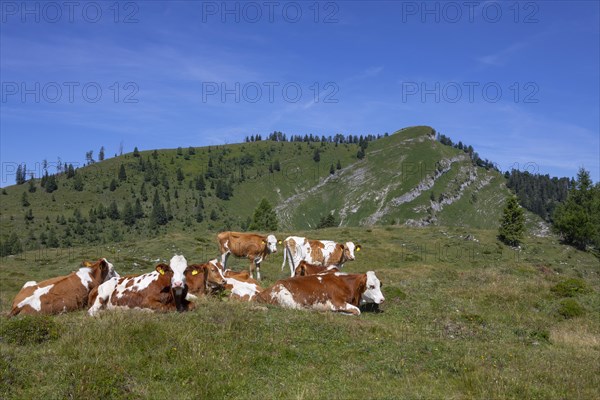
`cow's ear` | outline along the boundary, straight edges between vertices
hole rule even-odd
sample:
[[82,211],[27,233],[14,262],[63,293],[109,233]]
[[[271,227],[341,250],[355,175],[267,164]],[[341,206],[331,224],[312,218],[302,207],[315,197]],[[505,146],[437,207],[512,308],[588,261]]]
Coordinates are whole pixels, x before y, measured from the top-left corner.
[[202,271],[205,267],[204,265],[194,264],[188,266],[188,270],[191,271],[191,275],[196,275]]
[[344,244],[340,244],[341,249],[344,250],[345,250],[345,245]]
[[93,264],[89,261],[82,261],[82,264],[80,264],[84,267],[91,267]]
[[165,264],[160,264],[156,266],[156,271],[159,272],[160,275],[164,275],[167,270],[170,267]]
[[266,241],[264,240],[262,240],[262,244],[266,244]]

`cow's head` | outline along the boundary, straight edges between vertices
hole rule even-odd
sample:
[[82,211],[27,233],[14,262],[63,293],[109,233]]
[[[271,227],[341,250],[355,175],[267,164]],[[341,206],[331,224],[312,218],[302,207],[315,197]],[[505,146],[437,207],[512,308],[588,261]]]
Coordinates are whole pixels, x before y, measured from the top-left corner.
[[270,253],[276,253],[277,251],[277,240],[275,236],[271,234],[267,236],[266,240],[267,241],[263,240],[263,244],[266,245],[267,251]]
[[156,265],[156,270],[159,274],[167,279],[171,290],[174,297],[176,306],[178,311],[184,311],[185,306],[183,301],[187,294],[187,290],[185,272],[188,266],[185,257],[176,254],[170,261],[169,265],[163,264]]
[[171,278],[171,287],[175,290],[183,289],[186,283],[185,278],[185,271],[188,265],[186,260],[184,256],[180,255],[174,255],[170,261],[169,265],[171,269],[173,274]]
[[346,242],[346,244],[345,245],[341,245],[343,251],[344,257],[346,260],[351,261],[355,260],[355,252],[357,252],[361,250],[361,246],[359,245],[355,245],[353,242],[349,241],[351,242]]
[[384,303],[385,299],[381,291],[382,284],[373,271],[367,271],[366,276],[365,289],[361,296],[360,305],[370,303],[379,304]]
[[221,263],[217,259],[213,259],[207,263],[207,271],[208,275],[207,279],[207,283],[210,289],[214,290],[218,290],[222,289],[226,283],[223,273],[223,267]]
[[104,258],[103,258],[94,263],[87,261],[83,261],[82,264],[83,267],[91,268],[92,270],[96,270],[100,272],[100,282],[104,282],[112,278],[119,278],[120,276],[115,270],[113,265]]
[[185,272],[186,280],[186,284],[188,288],[188,292],[192,294],[207,293],[207,291],[217,291],[223,288],[226,283],[221,270],[220,263],[216,260],[211,260],[210,262],[203,264],[197,264],[189,265]]
[[296,268],[294,273],[294,277],[307,275],[306,267],[306,263],[303,259],[298,266]]
[[200,293],[205,294],[206,292],[208,275],[207,270],[207,266],[204,264],[192,264],[194,265],[189,265],[185,271],[186,283],[188,289],[188,293],[195,295]]
[[104,271],[106,271],[106,275],[103,280],[104,281],[114,278],[120,278],[120,276],[116,271],[114,268],[113,264],[109,262],[108,261],[107,259],[103,258],[104,259],[100,260],[101,266],[101,270],[103,271],[103,275],[104,275]]

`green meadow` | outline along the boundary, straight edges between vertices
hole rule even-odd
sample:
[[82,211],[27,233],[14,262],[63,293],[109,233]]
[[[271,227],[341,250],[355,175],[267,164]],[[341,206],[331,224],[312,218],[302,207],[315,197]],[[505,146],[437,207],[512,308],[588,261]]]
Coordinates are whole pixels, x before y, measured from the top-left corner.
[[[276,232],[280,240],[291,234],[361,243],[356,261],[345,264],[347,272],[374,270],[382,281],[386,301],[377,312],[364,312],[358,317],[329,313],[289,310],[213,297],[200,299],[197,310],[186,313],[107,312],[97,318],[89,318],[84,311],[51,317],[0,318],[0,398],[7,399],[161,399],[171,397],[186,399],[288,399],[598,399],[600,379],[600,263],[593,255],[559,244],[556,238],[528,235],[519,251],[498,243],[495,230],[455,227],[424,227],[380,226],[372,227]],[[203,261],[217,256],[216,231],[199,230],[192,232],[170,232],[155,238],[69,248],[29,251],[0,260],[0,313],[6,315],[19,288],[28,280],[39,280],[76,270],[83,259],[108,258],[121,274],[149,272],[159,260],[167,260],[174,254],[184,254],[189,261]],[[281,271],[281,251],[262,263],[263,284],[267,286],[290,273]],[[229,258],[233,269],[247,268],[247,260]]]

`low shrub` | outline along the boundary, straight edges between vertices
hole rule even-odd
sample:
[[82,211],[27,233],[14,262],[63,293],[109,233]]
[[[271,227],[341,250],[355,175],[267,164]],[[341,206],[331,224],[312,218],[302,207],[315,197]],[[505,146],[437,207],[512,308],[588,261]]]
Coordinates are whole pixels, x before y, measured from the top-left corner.
[[6,342],[19,345],[40,344],[47,341],[57,339],[60,335],[61,328],[51,316],[31,316],[27,315],[14,318],[4,322],[0,327],[0,339]]
[[585,311],[584,307],[578,302],[575,299],[569,298],[563,299],[560,303],[558,310],[557,310],[560,315],[566,319],[577,317],[583,315]]
[[588,290],[585,283],[582,279],[571,278],[560,282],[551,288],[550,290],[557,295],[561,297],[573,297],[579,294],[586,293]]

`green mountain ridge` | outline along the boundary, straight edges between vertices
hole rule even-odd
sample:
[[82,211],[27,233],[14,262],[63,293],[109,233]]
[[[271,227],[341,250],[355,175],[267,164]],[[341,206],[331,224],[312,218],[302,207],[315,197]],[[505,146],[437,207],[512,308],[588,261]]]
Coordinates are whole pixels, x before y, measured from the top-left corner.
[[[282,229],[314,229],[324,215],[332,213],[340,226],[362,226],[400,224],[417,226],[438,225],[486,228],[497,225],[507,191],[504,177],[497,171],[474,166],[468,154],[461,150],[439,143],[432,128],[425,126],[403,128],[391,135],[369,142],[363,159],[357,159],[358,144],[319,142],[287,142],[263,141],[196,148],[170,149],[130,153],[78,168],[75,177],[67,178],[66,174],[56,175],[58,189],[50,194],[34,179],[35,192],[29,191],[29,183],[7,187],[1,198],[0,228],[4,237],[15,231],[26,249],[48,244],[50,236],[54,237],[50,247],[148,237],[167,232],[200,230],[245,229],[255,207],[265,197],[274,207]],[[164,207],[168,223],[164,225],[152,224],[151,217],[156,193]],[[124,210],[138,201],[140,216],[125,221]],[[120,215],[112,220],[109,216],[111,206],[117,205]],[[313,157],[318,150],[320,159],[317,163]],[[198,180],[204,179],[204,190]],[[339,162],[341,169],[334,169]]]

